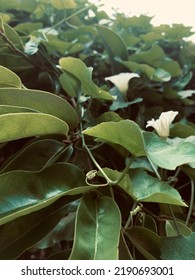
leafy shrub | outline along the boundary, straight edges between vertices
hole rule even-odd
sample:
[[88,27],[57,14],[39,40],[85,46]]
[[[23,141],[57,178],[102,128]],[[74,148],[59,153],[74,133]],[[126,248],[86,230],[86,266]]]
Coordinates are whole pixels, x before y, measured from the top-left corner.
[[152,26],[150,17],[144,16],[129,18],[122,14],[115,14],[111,20],[105,12],[100,12],[96,6],[83,0],[39,0],[35,1],[3,0],[0,4],[1,15],[0,24],[0,137],[1,159],[0,178],[0,230],[1,238],[0,255],[1,259],[139,259],[195,259],[195,254],[191,251],[195,242],[194,225],[195,133],[194,116],[194,93],[195,45],[185,38],[192,35],[191,28],[180,24]]

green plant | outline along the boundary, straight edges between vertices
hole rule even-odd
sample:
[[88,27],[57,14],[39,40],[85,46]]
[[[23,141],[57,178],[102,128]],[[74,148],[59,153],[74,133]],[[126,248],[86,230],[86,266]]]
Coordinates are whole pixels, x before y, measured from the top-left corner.
[[[100,12],[97,7],[83,0],[50,0],[27,1],[11,0],[0,2],[1,17],[0,22],[0,144],[1,159],[0,176],[0,259],[7,259],[121,259],[195,259],[195,254],[185,248],[193,247],[195,237],[194,230],[195,127],[193,122],[194,116],[194,44],[183,39],[192,35],[191,28],[176,24],[171,27],[166,25],[155,27],[150,24],[151,18],[146,16],[128,18],[122,14],[115,14],[112,20],[104,12]],[[147,123],[154,127],[156,131],[146,129]],[[160,121],[149,121],[158,118],[161,113]]]

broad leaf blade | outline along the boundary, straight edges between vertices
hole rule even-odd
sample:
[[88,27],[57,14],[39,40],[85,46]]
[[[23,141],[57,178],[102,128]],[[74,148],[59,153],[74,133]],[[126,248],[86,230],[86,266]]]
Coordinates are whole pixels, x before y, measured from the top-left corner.
[[105,122],[98,125],[94,127],[87,129],[83,132],[84,134],[96,137],[109,142],[112,143],[118,144],[122,146],[126,149],[133,155],[137,157],[145,155],[145,151],[143,138],[142,133],[139,127],[135,122],[128,120],[121,120],[123,121],[115,122]]
[[[127,173],[125,176],[118,184],[119,186],[135,200],[143,202],[166,203],[175,205],[186,206],[181,197],[178,191],[165,182],[159,180],[149,175],[145,171],[137,170],[130,170],[129,175]],[[104,171],[110,179],[114,181],[119,179],[122,173],[116,170],[114,170],[107,168],[103,168]],[[99,176],[103,176],[100,174],[99,172]]]
[[81,259],[90,260],[114,260],[118,259],[118,248],[120,232],[121,222],[121,218],[119,210],[117,205],[111,198],[107,197],[93,197],[89,195],[85,195],[82,200],[78,208],[77,216],[76,221],[75,236],[74,243],[70,258],[72,260],[83,260]]
[[4,164],[2,170],[1,168],[1,173],[5,173],[6,172],[15,170],[19,170],[38,171],[42,169],[47,162],[56,156],[60,154],[62,150],[64,150],[65,146],[62,142],[52,139],[43,139],[31,143],[24,148],[15,155],[10,159],[10,157]]
[[81,194],[94,188],[84,185],[84,175],[82,171],[74,165],[58,163],[50,166],[39,172],[21,171],[12,171],[0,175],[0,195],[1,199],[0,208],[0,224],[6,223],[19,217],[47,207],[58,199],[63,196]]
[[47,114],[37,113],[9,113],[11,114],[0,115],[0,125],[1,129],[0,134],[0,143],[7,142],[13,140],[30,137],[35,136],[54,134],[59,134],[66,135],[68,132],[68,125],[61,120],[53,116]]
[[122,60],[128,60],[128,53],[124,42],[122,38],[114,31],[106,27],[102,26],[97,26],[97,28],[101,37],[102,38],[106,48],[109,55],[110,61],[111,61],[112,69],[113,74],[122,72],[124,67],[118,63],[115,59],[115,57],[119,57]]
[[72,107],[66,100],[58,96],[48,92],[36,90],[22,89],[4,88],[6,89],[0,89],[0,103],[4,105],[9,105],[23,107],[27,108],[43,113],[49,114],[55,116],[60,119],[68,123],[69,126],[74,129],[78,123],[78,117],[75,110]]
[[195,250],[194,252],[195,244],[195,233],[193,232],[190,236],[186,237],[182,236],[170,237],[162,238],[161,253],[161,259],[166,260],[195,260]]
[[148,132],[144,132],[143,134],[145,142],[146,148],[147,157],[155,164],[160,167],[170,170],[173,170],[178,166],[189,163],[193,163],[195,160],[195,145],[189,142],[182,141],[177,145],[171,144],[167,142],[153,133]]
[[22,85],[21,82],[20,78],[13,72],[6,68],[2,66],[0,66],[0,78],[1,76],[0,84],[0,88],[4,87],[8,87],[21,88]]
[[[81,89],[84,94],[90,96],[94,98],[112,100],[114,99],[110,93],[100,89],[92,80],[92,68],[88,68],[82,60],[76,58],[70,57],[60,58],[59,63],[60,65],[64,71],[71,75],[75,78],[80,82]],[[74,88],[76,84],[74,81]],[[71,82],[72,84],[72,80],[71,78]],[[68,76],[65,77],[68,78]]]
[[151,260],[159,259],[160,255],[160,237],[152,231],[146,228],[137,226],[135,226],[130,229],[127,230],[126,233],[129,238],[137,249],[146,259]]

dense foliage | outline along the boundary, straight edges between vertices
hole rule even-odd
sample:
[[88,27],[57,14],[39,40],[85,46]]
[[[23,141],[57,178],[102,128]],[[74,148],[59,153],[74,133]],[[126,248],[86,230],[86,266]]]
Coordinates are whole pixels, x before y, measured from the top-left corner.
[[[150,17],[144,15],[128,17],[118,13],[109,18],[107,14],[85,0],[0,0],[0,164],[0,259],[86,259],[90,260],[105,259],[195,259],[193,248],[195,241],[194,192],[195,166],[195,97],[195,45],[186,38],[192,35],[191,28],[180,24],[153,26]],[[148,121],[157,118],[161,115],[158,125],[166,125],[165,136],[153,120],[146,126]],[[163,113],[174,114],[168,121]],[[155,130],[151,129],[152,122]]]

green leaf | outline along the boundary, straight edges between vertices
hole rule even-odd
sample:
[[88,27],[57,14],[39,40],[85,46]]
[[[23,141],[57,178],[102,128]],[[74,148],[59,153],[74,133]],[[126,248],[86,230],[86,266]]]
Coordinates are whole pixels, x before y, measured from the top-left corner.
[[[172,187],[167,183],[160,180],[149,175],[145,171],[139,170],[130,170],[129,175],[127,173],[125,176],[118,184],[127,194],[131,196],[134,200],[144,202],[165,203],[175,205],[186,206],[181,197],[178,191]],[[116,170],[114,170],[107,168],[103,168],[104,171],[110,179],[114,181],[120,178],[122,173]],[[99,173],[98,174],[99,176],[103,176]]]
[[24,148],[15,155],[10,159],[10,157],[4,164],[2,169],[1,167],[1,173],[4,173],[9,171],[18,170],[38,171],[40,170],[46,165],[50,162],[50,164],[53,163],[52,160],[56,159],[57,156],[60,156],[61,152],[65,149],[65,145],[63,143],[53,139],[43,139],[31,143]]
[[128,60],[128,52],[126,48],[125,44],[122,38],[114,31],[106,27],[102,26],[97,26],[98,31],[101,38],[102,38],[106,48],[109,55],[110,60],[112,67],[112,73],[115,74],[122,72],[123,72],[124,69],[121,66],[115,59],[115,57],[119,57],[122,60]]
[[32,246],[39,241],[49,233],[58,223],[62,217],[67,214],[67,207],[68,199],[64,200],[58,201],[57,202],[41,210],[37,211],[25,216],[23,216],[1,226],[0,227],[0,233],[1,237],[0,242],[0,259],[5,260],[11,260],[15,259],[20,256],[22,252]]
[[29,137],[36,136],[52,134],[61,134],[65,136],[68,132],[68,125],[61,120],[53,116],[47,114],[39,113],[8,113],[10,114],[0,115],[0,125],[1,129],[0,134],[0,143],[7,142],[13,140]]
[[161,259],[166,260],[195,260],[195,254],[194,250],[195,246],[195,233],[193,232],[190,236],[186,237],[182,236],[172,237],[166,237],[161,239],[162,244],[161,245]]
[[69,95],[73,97],[77,97],[78,99],[80,92],[80,84],[79,80],[72,75],[67,72],[63,72],[60,76],[59,80],[62,87]]
[[74,0],[51,0],[51,4],[57,9],[72,9],[76,7],[76,4]]
[[192,234],[192,230],[189,228],[183,223],[179,221],[177,221],[177,229],[175,227],[174,222],[171,220],[166,220],[165,223],[165,228],[167,237],[178,236],[178,234],[177,230],[178,229],[180,234],[183,236],[190,236]]
[[20,113],[29,112],[33,113],[31,112],[35,112],[37,113],[37,111],[35,111],[35,110],[24,107],[17,106],[5,105],[0,105],[0,115],[12,113]]
[[15,9],[19,11],[23,10],[24,11],[31,13],[32,12],[36,9],[37,5],[37,2],[35,1],[31,1],[15,0],[8,0],[10,1],[5,0],[1,0],[0,3],[0,10],[9,10],[14,8]]
[[[90,67],[88,68],[82,60],[76,58],[70,57],[65,57],[67,58],[62,58],[58,61],[63,70],[71,75],[79,81],[81,89],[85,96],[86,95],[91,96],[91,97],[100,99],[113,100],[114,98],[107,92],[99,88],[98,87],[92,80],[92,68]],[[68,80],[67,78],[67,82],[68,84]]]
[[137,226],[134,226],[130,229],[126,230],[126,234],[133,244],[137,249],[146,259],[150,260],[154,260],[159,259],[160,255],[160,237],[152,231],[146,228]]
[[189,142],[181,141],[178,145],[170,144],[164,140],[153,133],[148,132],[144,132],[143,134],[146,148],[147,157],[156,165],[165,169],[171,170],[175,170],[176,167],[185,164],[189,163],[193,163],[195,160],[195,145]]
[[[1,23],[0,25],[3,30],[3,35],[4,33],[5,38],[7,38],[11,43],[12,44],[17,48],[22,51],[24,50],[23,44],[21,39],[17,32],[10,26],[8,24],[4,23],[3,24]],[[2,39],[3,40],[4,44],[5,42],[1,37],[0,35],[0,44]],[[6,39],[4,40],[8,41]]]
[[44,208],[50,205],[61,197],[68,195],[77,195],[93,189],[91,186],[85,186],[84,179],[84,175],[82,171],[74,165],[58,163],[50,166],[38,172],[22,171],[13,171],[1,174],[0,177],[0,195],[1,199],[0,210],[0,224],[4,224],[17,218],[26,215]]
[[13,72],[6,68],[2,66],[0,66],[0,78],[1,76],[0,84],[0,88],[4,87],[8,87],[21,88],[22,85],[21,82],[20,78]]
[[75,231],[75,235],[73,247],[70,258],[72,260],[118,260],[118,249],[120,232],[121,224],[121,218],[119,210],[117,205],[111,198],[103,196],[99,197],[93,197],[90,195],[85,195],[82,200],[78,208],[76,220]]
[[83,133],[103,140],[112,143],[118,144],[122,146],[128,150],[132,155],[136,156],[136,157],[145,155],[144,143],[142,133],[138,125],[134,122],[130,120],[121,120],[123,121],[115,122],[105,122],[100,124],[96,126],[85,130]]
[[0,89],[0,104],[24,107],[43,113],[49,114],[55,116],[60,119],[68,123],[68,124],[73,130],[77,126],[78,122],[78,117],[76,112],[68,102],[60,97],[51,93],[43,91],[36,90],[22,89],[18,89],[7,88],[3,89]]
[[170,129],[170,133],[171,137],[178,137],[185,138],[190,136],[193,135],[195,136],[195,128],[189,124],[175,123],[174,123],[172,128]]

